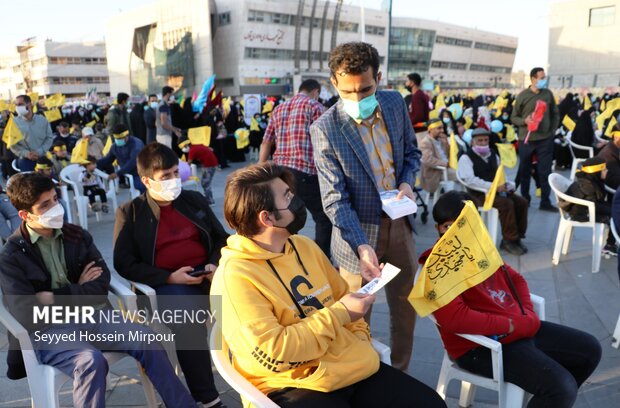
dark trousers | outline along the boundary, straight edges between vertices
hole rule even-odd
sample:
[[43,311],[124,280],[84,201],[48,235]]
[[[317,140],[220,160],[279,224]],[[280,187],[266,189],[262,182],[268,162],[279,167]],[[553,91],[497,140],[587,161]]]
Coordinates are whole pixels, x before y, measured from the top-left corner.
[[107,198],[105,190],[98,186],[84,186],[83,189],[84,189],[84,193],[88,198],[89,199],[89,203],[92,204],[96,202],[96,196],[99,196],[100,198],[101,203],[105,203],[107,202]]
[[[105,406],[106,388],[106,378],[108,371],[108,364],[101,351],[113,351],[127,353],[138,361],[168,407],[195,407],[195,402],[174,372],[164,349],[159,343],[152,343],[148,346],[146,342],[132,341],[128,340],[130,332],[152,333],[151,328],[131,323],[104,323],[91,324],[52,326],[45,330],[45,334],[70,334],[76,331],[103,334],[125,334],[125,341],[88,342],[75,340],[69,343],[70,348],[65,345],[53,347],[33,343],[37,357],[42,364],[51,365],[73,379],[73,405],[78,408],[87,407],[97,408]],[[76,338],[80,339],[77,333]]]
[[[590,334],[568,327],[549,322],[541,322],[541,327],[533,338],[519,340],[502,346],[503,358],[504,379],[522,388],[533,395],[527,408],[548,407],[559,408],[572,407],[576,399],[578,389],[594,371],[601,359],[601,347],[599,341]],[[491,378],[492,377],[491,354],[490,350],[485,348],[476,348],[457,359],[457,364],[468,371]]]
[[330,257],[330,251],[332,228],[331,222],[324,212],[322,204],[320,188],[317,175],[311,175],[291,168],[287,168],[294,174],[296,183],[296,192],[302,200],[311,214],[315,223],[315,241],[329,259]]
[[[529,205],[527,200],[516,194],[509,194],[502,196],[498,193],[495,198],[493,205],[498,211],[502,232],[502,239],[510,241],[516,241],[525,236],[527,228],[528,208]],[[478,206],[484,205],[485,195],[479,192],[468,191]]]
[[323,392],[300,388],[289,387],[269,393],[269,398],[282,408],[344,408],[348,407],[365,408],[379,408],[383,407],[398,408],[413,408],[417,407],[430,408],[439,408],[446,407],[445,403],[435,391],[407,374],[388,365],[381,363],[379,371],[362,381],[332,392]]
[[536,155],[538,164],[537,167],[538,178],[541,188],[541,205],[550,204],[550,187],[548,181],[548,177],[551,172],[553,158],[554,146],[553,138],[550,137],[546,139],[537,141],[529,141],[528,144],[520,143],[519,148],[519,156],[520,160],[519,173],[520,180],[521,196],[529,200],[530,198],[530,184],[532,161],[532,155]]
[[[167,327],[176,334],[177,344],[176,354],[190,391],[196,401],[207,403],[217,399],[219,394],[215,386],[211,365],[210,353],[208,349],[196,350],[191,348],[191,344],[195,344],[196,339],[205,339],[203,344],[208,345],[208,334],[206,326],[198,323],[194,324],[168,324]],[[208,308],[208,296],[196,285],[184,285],[170,284],[155,288],[158,298],[158,305],[160,313],[164,310],[204,310]]]
[[18,159],[17,164],[17,165],[20,170],[20,172],[25,172],[34,171],[35,166],[36,162],[29,159],[23,158],[22,159]]

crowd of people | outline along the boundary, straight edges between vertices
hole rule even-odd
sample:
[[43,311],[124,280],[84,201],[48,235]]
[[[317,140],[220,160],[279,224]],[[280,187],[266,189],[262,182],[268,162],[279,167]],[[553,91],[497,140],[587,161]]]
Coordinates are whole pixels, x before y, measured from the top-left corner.
[[[0,232],[5,243],[0,252],[0,286],[4,294],[17,299],[6,306],[25,327],[52,335],[84,328],[102,335],[137,330],[148,333],[151,328],[132,323],[119,326],[101,322],[33,326],[29,307],[53,304],[68,294],[100,308],[112,308],[106,300],[111,276],[109,261],[120,276],[155,288],[161,309],[197,310],[209,308],[209,296],[221,298],[221,328],[236,370],[281,407],[446,407],[445,401],[432,389],[407,373],[412,357],[416,312],[409,300],[417,268],[426,262],[430,249],[417,258],[413,214],[393,219],[382,210],[381,192],[396,191],[398,199],[419,200],[421,188],[432,193],[440,189],[443,175],[466,190],[444,192],[432,207],[439,238],[449,230],[469,200],[482,206],[505,160],[503,147],[509,146],[519,163],[516,179],[499,185],[492,205],[498,209],[502,234],[500,249],[516,256],[525,255],[531,179],[536,183],[542,211],[558,212],[550,197],[548,178],[553,168],[571,168],[571,142],[597,152],[582,163],[567,194],[596,202],[597,221],[610,223],[612,213],[620,212],[620,201],[605,189],[605,182],[620,181],[620,125],[616,124],[615,96],[566,95],[558,105],[542,68],[531,70],[531,86],[514,96],[505,91],[496,96],[422,91],[422,77],[414,72],[403,82],[410,95],[380,89],[379,53],[370,43],[352,42],[334,47],[329,56],[330,81],[339,96],[326,105],[319,100],[321,84],[311,79],[302,82],[294,98],[274,101],[272,112],[258,113],[251,119],[249,149],[259,150],[257,163],[237,170],[227,178],[223,206],[225,221],[236,233],[230,236],[213,212],[212,178],[239,153],[227,146],[236,131],[244,126],[242,103],[208,103],[198,112],[191,111],[192,100],[176,103],[173,87],[163,86],[162,93],[130,107],[128,94],[119,93],[113,106],[84,105],[73,110],[63,106],[61,119],[50,125],[27,94],[15,99],[16,114],[2,112],[5,127],[12,120],[24,138],[4,148],[3,172],[7,178],[6,199],[0,201]],[[455,335],[462,332],[493,337],[503,344],[505,378],[533,395],[528,406],[571,407],[580,387],[595,370],[602,355],[599,340],[582,331],[537,319],[524,277],[507,264],[488,279],[462,293],[434,313],[445,349],[461,368],[491,377],[491,352]],[[52,350],[33,341],[37,359],[73,377],[75,407],[104,407],[107,366],[101,350],[125,351],[139,361],[168,407],[222,407],[211,369],[207,328],[204,324],[168,324],[176,339],[176,354],[188,387],[179,382],[162,346],[138,342],[72,343],[70,348]],[[104,260],[88,232],[68,222],[58,189],[59,173],[72,162],[83,166],[81,179],[93,211],[109,211],[100,174],[132,185],[142,193],[120,206],[115,216],[112,260]],[[356,292],[379,275],[386,262],[400,268],[400,273],[385,286],[390,322],[391,365],[382,364],[371,343],[370,317],[375,296]],[[197,164],[204,193],[184,190],[180,173],[181,161]],[[26,374],[17,343],[12,337],[8,358],[9,378],[23,378]],[[187,129],[210,126],[210,146],[194,142]],[[300,235],[309,211],[316,225],[314,240]],[[579,206],[558,203],[577,221],[587,217]],[[605,250],[617,252],[611,237]],[[204,339],[205,347],[196,349],[195,339]],[[19,172],[9,170],[14,159]]]

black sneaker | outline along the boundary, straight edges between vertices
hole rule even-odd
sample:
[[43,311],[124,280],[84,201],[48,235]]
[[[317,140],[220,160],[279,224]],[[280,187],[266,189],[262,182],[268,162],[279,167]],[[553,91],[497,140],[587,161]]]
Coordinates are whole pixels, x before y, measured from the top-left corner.
[[522,249],[524,253],[528,253],[528,248],[523,244],[524,243],[520,240],[517,241],[518,246]]
[[518,256],[523,255],[525,252],[517,242],[505,240],[502,240],[500,244],[500,249],[504,250],[513,255]]
[[555,213],[559,212],[558,208],[549,203],[543,203],[545,204],[540,204],[539,208],[541,211],[545,211]]
[[617,256],[617,252],[618,250],[616,245],[614,244],[606,244],[602,252],[604,256]]

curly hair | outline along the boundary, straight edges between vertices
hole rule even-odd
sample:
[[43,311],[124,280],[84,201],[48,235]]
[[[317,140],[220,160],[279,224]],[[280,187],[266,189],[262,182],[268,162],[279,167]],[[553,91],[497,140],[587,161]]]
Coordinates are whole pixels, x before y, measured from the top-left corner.
[[356,75],[365,72],[370,66],[373,70],[373,77],[376,78],[378,73],[380,62],[379,55],[377,49],[370,44],[363,42],[347,42],[339,45],[331,51],[328,64],[332,76],[337,82],[337,77],[336,72],[338,71],[340,75],[345,74],[352,74]]

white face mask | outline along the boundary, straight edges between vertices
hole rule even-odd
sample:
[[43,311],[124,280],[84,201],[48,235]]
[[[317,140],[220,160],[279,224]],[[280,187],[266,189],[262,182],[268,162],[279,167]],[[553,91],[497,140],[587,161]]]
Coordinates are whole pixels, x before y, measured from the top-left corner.
[[28,111],[28,110],[26,106],[16,106],[16,111],[19,116],[23,116],[27,115]]
[[39,215],[31,215],[34,221],[38,223],[42,227],[52,229],[59,229],[63,226],[64,218],[64,209],[60,203],[57,203],[43,214]]
[[158,107],[158,102],[152,102],[151,101],[150,106],[152,109],[157,109]]
[[[180,194],[182,190],[182,182],[180,177],[178,177],[173,179],[160,181],[156,181],[152,179],[149,179],[149,193],[153,199],[157,201],[161,201],[168,202],[174,201]],[[160,191],[156,191],[153,187],[157,188]]]

